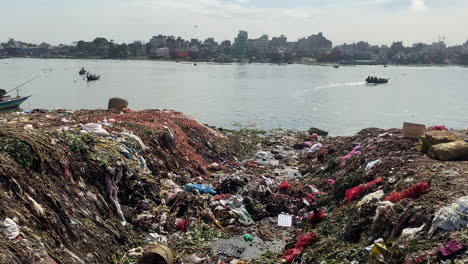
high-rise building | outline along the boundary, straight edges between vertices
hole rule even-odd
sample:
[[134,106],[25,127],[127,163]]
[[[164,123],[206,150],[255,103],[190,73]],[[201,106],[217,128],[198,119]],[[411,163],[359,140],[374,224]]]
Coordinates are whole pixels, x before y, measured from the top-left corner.
[[248,33],[245,31],[239,31],[237,38],[235,38],[235,42],[234,44],[235,50],[234,55],[239,58],[245,58],[247,57],[248,47]]

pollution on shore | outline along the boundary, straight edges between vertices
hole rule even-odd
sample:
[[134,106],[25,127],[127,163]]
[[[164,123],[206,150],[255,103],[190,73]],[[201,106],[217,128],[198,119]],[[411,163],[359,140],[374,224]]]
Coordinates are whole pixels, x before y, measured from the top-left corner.
[[273,130],[227,130],[203,124],[180,112],[165,110],[150,110],[122,113],[102,110],[56,111],[35,110],[30,113],[2,113],[0,119],[0,263],[32,263],[36,264],[77,263],[137,263],[264,264],[287,263],[400,263],[411,264],[434,263],[467,263],[468,224],[468,134],[464,131],[446,130],[445,126],[434,126],[419,135],[407,137],[401,129],[366,128],[351,137],[329,137],[327,132],[314,128],[307,131]]

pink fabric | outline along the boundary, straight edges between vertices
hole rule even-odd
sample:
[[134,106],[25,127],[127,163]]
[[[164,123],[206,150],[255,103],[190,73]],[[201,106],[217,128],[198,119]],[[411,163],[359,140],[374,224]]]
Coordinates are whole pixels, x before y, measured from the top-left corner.
[[362,154],[361,153],[359,150],[361,149],[361,146],[359,145],[357,145],[353,150],[349,152],[346,156],[342,157],[343,160],[347,160],[348,159],[354,155],[358,154]]

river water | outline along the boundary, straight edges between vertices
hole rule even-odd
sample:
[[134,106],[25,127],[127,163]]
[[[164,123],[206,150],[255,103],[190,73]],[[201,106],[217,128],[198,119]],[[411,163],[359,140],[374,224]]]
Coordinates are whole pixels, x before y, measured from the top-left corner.
[[[253,126],[264,129],[277,128],[306,129],[313,126],[328,130],[334,135],[351,135],[365,127],[379,127],[383,128],[400,127],[404,121],[434,125],[446,125],[453,128],[463,128],[468,125],[468,68],[456,67],[443,67],[363,66],[334,68],[329,66],[253,64],[230,64],[198,63],[197,67],[190,63],[154,61],[39,59],[14,58],[0,60],[0,88],[7,90],[37,75],[42,76],[20,89],[22,95],[33,95],[30,99],[22,105],[22,109],[45,108],[89,109],[106,108],[110,97],[120,97],[128,99],[130,108],[136,110],[152,108],[173,109],[187,113],[205,123],[226,128]],[[82,67],[102,76],[101,80],[87,83],[77,72]],[[368,75],[390,78],[390,83],[382,85],[366,85],[364,81]]]

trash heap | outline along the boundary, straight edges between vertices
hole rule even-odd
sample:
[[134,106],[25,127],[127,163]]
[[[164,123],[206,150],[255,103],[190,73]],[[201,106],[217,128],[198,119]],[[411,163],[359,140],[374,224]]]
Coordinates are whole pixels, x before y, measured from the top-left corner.
[[[468,199],[468,161],[439,161],[425,154],[418,139],[404,139],[400,130],[365,129],[352,137],[328,137],[327,132],[314,128],[307,132],[278,130],[270,131],[248,130],[229,131],[206,126],[179,112],[152,110],[124,113],[96,110],[36,112],[0,114],[0,263],[250,263],[254,264],[293,263],[431,263],[451,261],[462,263],[466,260]],[[467,140],[462,132],[454,132],[458,141]]]

